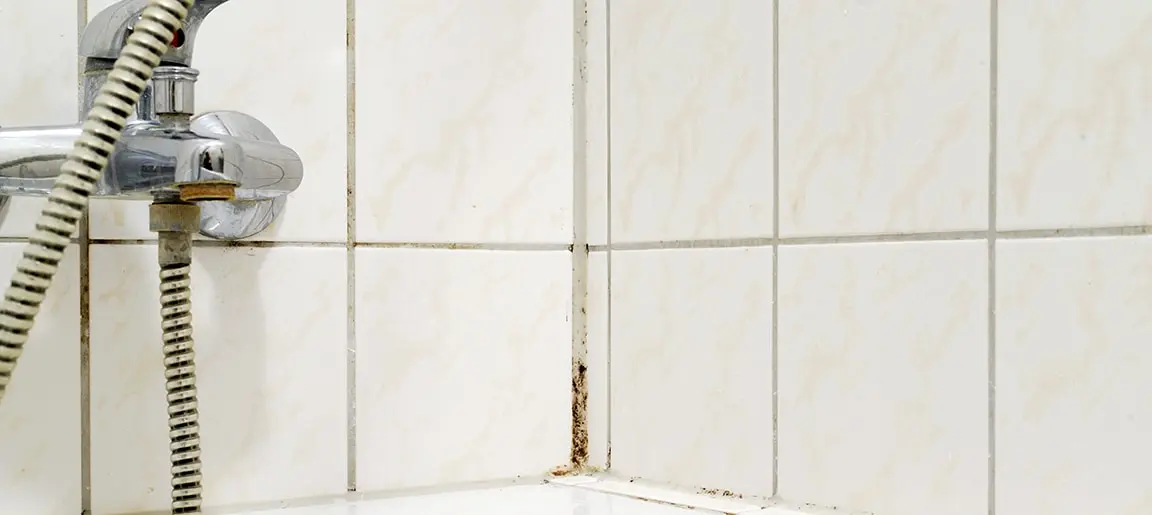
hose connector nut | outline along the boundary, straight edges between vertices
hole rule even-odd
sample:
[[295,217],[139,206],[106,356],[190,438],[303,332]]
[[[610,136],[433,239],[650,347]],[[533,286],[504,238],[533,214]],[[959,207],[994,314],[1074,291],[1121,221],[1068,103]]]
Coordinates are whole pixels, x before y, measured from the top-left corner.
[[197,205],[185,203],[152,203],[149,210],[149,223],[151,232],[171,232],[194,233],[199,230],[200,209]]

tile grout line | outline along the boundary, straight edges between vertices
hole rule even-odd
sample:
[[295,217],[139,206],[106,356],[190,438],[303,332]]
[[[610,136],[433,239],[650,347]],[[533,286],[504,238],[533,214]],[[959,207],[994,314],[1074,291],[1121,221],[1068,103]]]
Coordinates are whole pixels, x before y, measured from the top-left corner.
[[[87,208],[81,220],[77,237],[79,250],[79,314],[80,414],[80,449],[81,513],[85,515],[92,513],[92,453],[91,430],[91,252],[90,220]],[[81,112],[84,97],[83,78],[84,61],[79,56],[79,43],[87,24],[88,12],[87,0],[77,0],[77,119],[82,120],[86,113]],[[88,209],[92,206],[89,200]]]
[[356,246],[356,202],[355,193],[357,161],[356,154],[356,0],[346,0],[346,102],[347,108],[346,131],[346,224],[346,300],[347,304],[346,335],[346,426],[347,475],[346,491],[351,492],[357,491],[357,347],[355,316],[356,310],[355,252]]
[[590,448],[588,401],[589,396],[588,371],[588,339],[587,316],[588,281],[587,174],[588,159],[587,152],[588,135],[587,124],[587,70],[588,0],[573,0],[572,134],[573,138],[573,189],[572,194],[573,238],[571,290],[571,409],[572,413],[570,465],[576,470],[584,469],[588,465]]
[[[986,241],[990,235],[987,229],[965,231],[883,234],[871,234],[827,236],[782,237],[778,239],[770,237],[717,239],[648,241],[626,242],[610,245],[590,245],[591,252],[617,251],[665,250],[680,249],[711,249],[751,247],[856,244],[968,241]],[[1152,225],[1133,226],[1090,227],[1063,229],[1035,229],[1000,231],[994,232],[997,240],[1071,239],[1080,238],[1152,236]]]
[[772,0],[772,31],[773,35],[772,64],[772,128],[773,132],[772,143],[773,149],[772,174],[773,201],[772,254],[771,274],[772,278],[771,331],[770,341],[771,349],[771,404],[772,426],[772,473],[771,488],[772,496],[777,496],[779,491],[779,402],[778,398],[779,376],[778,306],[779,294],[780,209],[779,122],[780,104],[779,97],[779,47],[780,41],[779,0]]
[[613,226],[612,149],[612,59],[611,0],[604,0],[605,76],[605,139],[606,161],[605,165],[606,181],[606,223],[605,234],[607,243],[606,247],[606,282],[607,298],[605,303],[607,331],[605,347],[607,368],[606,381],[607,398],[606,407],[606,448],[605,469],[610,471],[612,464],[612,432],[613,392],[612,343],[613,323],[612,290],[613,266],[612,246]]
[[[355,248],[384,249],[404,249],[449,250],[457,251],[466,250],[523,252],[570,251],[572,243],[489,243],[467,242],[462,243],[448,242],[376,242],[322,241],[318,242],[308,241],[259,241],[243,240],[237,241],[198,239],[193,241],[193,247],[214,248],[332,248],[345,249],[350,245]],[[93,245],[115,246],[156,245],[156,239],[93,239],[89,241]],[[8,238],[0,237],[0,243],[19,243],[28,242],[27,238]]]
[[989,113],[989,147],[987,264],[988,268],[987,357],[988,419],[987,436],[988,442],[987,485],[988,515],[995,515],[996,507],[996,355],[997,348],[996,335],[996,279],[996,262],[998,230],[998,55],[999,33],[998,0],[990,0]]

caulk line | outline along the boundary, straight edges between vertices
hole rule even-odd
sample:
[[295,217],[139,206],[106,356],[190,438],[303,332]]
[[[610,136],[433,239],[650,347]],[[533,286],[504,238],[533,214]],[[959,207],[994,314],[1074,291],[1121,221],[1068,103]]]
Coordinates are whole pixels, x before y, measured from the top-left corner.
[[876,243],[942,242],[951,241],[985,241],[992,235],[998,240],[1064,239],[1109,237],[1142,236],[1152,235],[1152,225],[1134,225],[1056,229],[1035,229],[996,231],[992,233],[986,230],[931,232],[891,234],[847,235],[834,236],[737,238],[721,239],[647,241],[614,243],[610,245],[590,245],[591,252],[681,249],[710,249],[754,247],[851,244]]
[[[987,245],[988,267],[987,357],[988,417],[987,437],[989,446],[987,467],[988,479],[987,489],[988,515],[996,515],[996,386],[997,382],[996,297],[997,239],[1006,234],[998,232],[998,48],[999,37],[998,0],[990,0],[990,27],[989,120],[988,213]],[[1102,231],[1114,236],[1123,235],[1148,234],[1147,228],[1128,227]],[[1067,231],[1046,231],[1036,237],[1066,237]]]
[[778,329],[779,269],[780,216],[779,117],[780,110],[779,81],[779,47],[780,43],[779,0],[772,0],[772,37],[773,41],[772,58],[772,97],[773,159],[772,163],[773,233],[771,274],[772,278],[772,302],[771,309],[772,321],[770,341],[771,349],[771,375],[772,453],[772,480],[771,491],[773,496],[778,495],[779,477],[779,403],[778,398],[779,374]]
[[[606,249],[606,288],[607,292],[606,307],[606,357],[607,369],[606,388],[607,392],[606,411],[606,447],[605,468],[610,470],[612,465],[612,442],[613,426],[612,422],[613,404],[612,384],[613,372],[612,362],[613,336],[613,311],[612,294],[613,260],[611,244],[613,240],[613,202],[612,171],[613,165],[612,122],[612,31],[611,0],[604,0],[605,34],[605,110],[606,117],[605,132],[606,167],[606,225],[605,234],[608,245]],[[589,246],[589,252],[593,247]]]

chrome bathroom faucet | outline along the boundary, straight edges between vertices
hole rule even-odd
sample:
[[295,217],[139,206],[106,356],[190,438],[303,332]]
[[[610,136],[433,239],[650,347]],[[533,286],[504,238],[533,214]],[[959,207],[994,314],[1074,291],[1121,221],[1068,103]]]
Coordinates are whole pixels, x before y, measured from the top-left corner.
[[[287,194],[297,189],[303,178],[303,163],[296,152],[279,142],[270,129],[253,117],[233,111],[208,112],[194,117],[195,86],[199,73],[191,64],[197,32],[208,14],[229,0],[198,0],[189,11],[182,29],[178,31],[137,105],[92,197],[101,198],[150,200],[170,198],[201,202],[200,232],[209,237],[232,240],[251,236],[266,228],[283,210]],[[0,128],[0,196],[48,196],[66,156],[81,132],[80,124],[60,126]],[[80,39],[79,52],[83,63],[81,116],[88,111],[149,0],[123,0],[101,11],[89,22]]]

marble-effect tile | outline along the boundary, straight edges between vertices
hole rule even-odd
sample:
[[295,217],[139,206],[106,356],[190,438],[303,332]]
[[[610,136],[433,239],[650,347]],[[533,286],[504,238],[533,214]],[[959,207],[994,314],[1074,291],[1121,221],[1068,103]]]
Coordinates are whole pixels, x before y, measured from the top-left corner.
[[571,261],[569,252],[515,252],[411,249],[358,249],[356,286],[358,484],[365,492],[539,475],[568,461],[571,438],[570,374],[571,366]]
[[357,5],[357,19],[372,20],[372,29],[357,31],[357,141],[357,240],[380,242],[568,242],[572,240],[572,166],[573,4],[532,0],[496,0],[485,2],[466,0],[360,0]]
[[1146,400],[1152,397],[1152,349],[1147,344],[1152,338],[1152,273],[1152,237],[1131,237],[1036,241],[1005,241],[998,245],[997,276],[997,462],[996,513],[1003,515],[1081,515],[1087,513],[1138,515],[1152,513],[1152,474],[1147,465],[1152,459],[1148,436],[1152,431],[1152,410]]
[[584,57],[578,79],[584,82],[584,99],[585,133],[583,150],[585,158],[584,180],[585,184],[585,214],[588,244],[603,245],[608,243],[609,221],[609,203],[608,199],[609,181],[609,95],[608,0],[585,0],[585,23],[583,27]]
[[613,242],[772,236],[773,179],[772,174],[772,3],[759,0],[664,0],[612,0],[610,13],[611,41],[611,231]]
[[[0,128],[72,124],[78,121],[78,102],[76,0],[36,0],[32,1],[5,1],[0,8],[0,49],[3,55],[4,74],[0,76]],[[0,236],[25,236],[31,233],[44,202],[43,198],[15,197],[0,215]],[[15,50],[27,48],[31,44],[37,45],[34,51]]]
[[738,248],[734,249],[690,249],[612,252],[611,288],[611,465],[616,473],[693,488],[722,488],[746,495],[772,495],[772,250],[768,248]]
[[[71,247],[63,261],[15,371],[0,411],[0,508],[6,513],[21,513],[41,515],[74,515],[79,512],[81,500],[80,337],[79,294],[80,290],[78,253]],[[5,286],[21,255],[23,244],[0,243],[0,271],[9,275],[3,276]]]
[[782,236],[896,233],[979,229],[987,227],[990,69],[989,64],[990,19],[988,2],[958,2],[950,0],[831,0],[780,2],[779,222]]
[[[337,494],[345,492],[346,448],[346,252],[342,249],[294,248],[260,249],[230,248],[196,248],[194,255],[192,298],[199,388],[206,506],[218,506]],[[93,508],[96,515],[162,510],[169,505],[168,442],[160,334],[156,248],[142,245],[96,245],[91,250],[91,342],[92,480]]]
[[1023,229],[1135,225],[1152,223],[1152,154],[1146,148],[1152,133],[1152,90],[1149,85],[1152,64],[1147,57],[1152,49],[1152,4],[1139,0],[1112,0],[1102,9],[1101,4],[1085,0],[1013,0],[999,2],[998,146],[998,226],[1003,229]]
[[609,401],[610,369],[608,304],[609,298],[607,252],[593,252],[589,254],[587,286],[587,297],[585,306],[587,329],[586,343],[588,352],[586,361],[587,369],[586,381],[588,390],[587,423],[589,434],[589,465],[603,469],[608,469],[610,412]]
[[986,242],[954,242],[818,245],[780,248],[778,301],[779,495],[786,500],[887,515],[970,515],[987,512],[988,405],[987,308],[988,291]]
[[[270,128],[282,143],[294,149],[304,162],[305,180],[290,196],[285,209],[276,222],[251,240],[344,242],[347,238],[346,217],[347,190],[346,17],[344,2],[319,2],[311,0],[245,0],[226,3],[210,14],[197,35],[194,64],[201,72],[196,89],[196,113],[223,110],[239,111],[254,116]],[[143,239],[156,237],[148,229],[148,201],[96,200],[91,203],[91,236],[99,239]],[[89,0],[89,17],[118,0]]]

